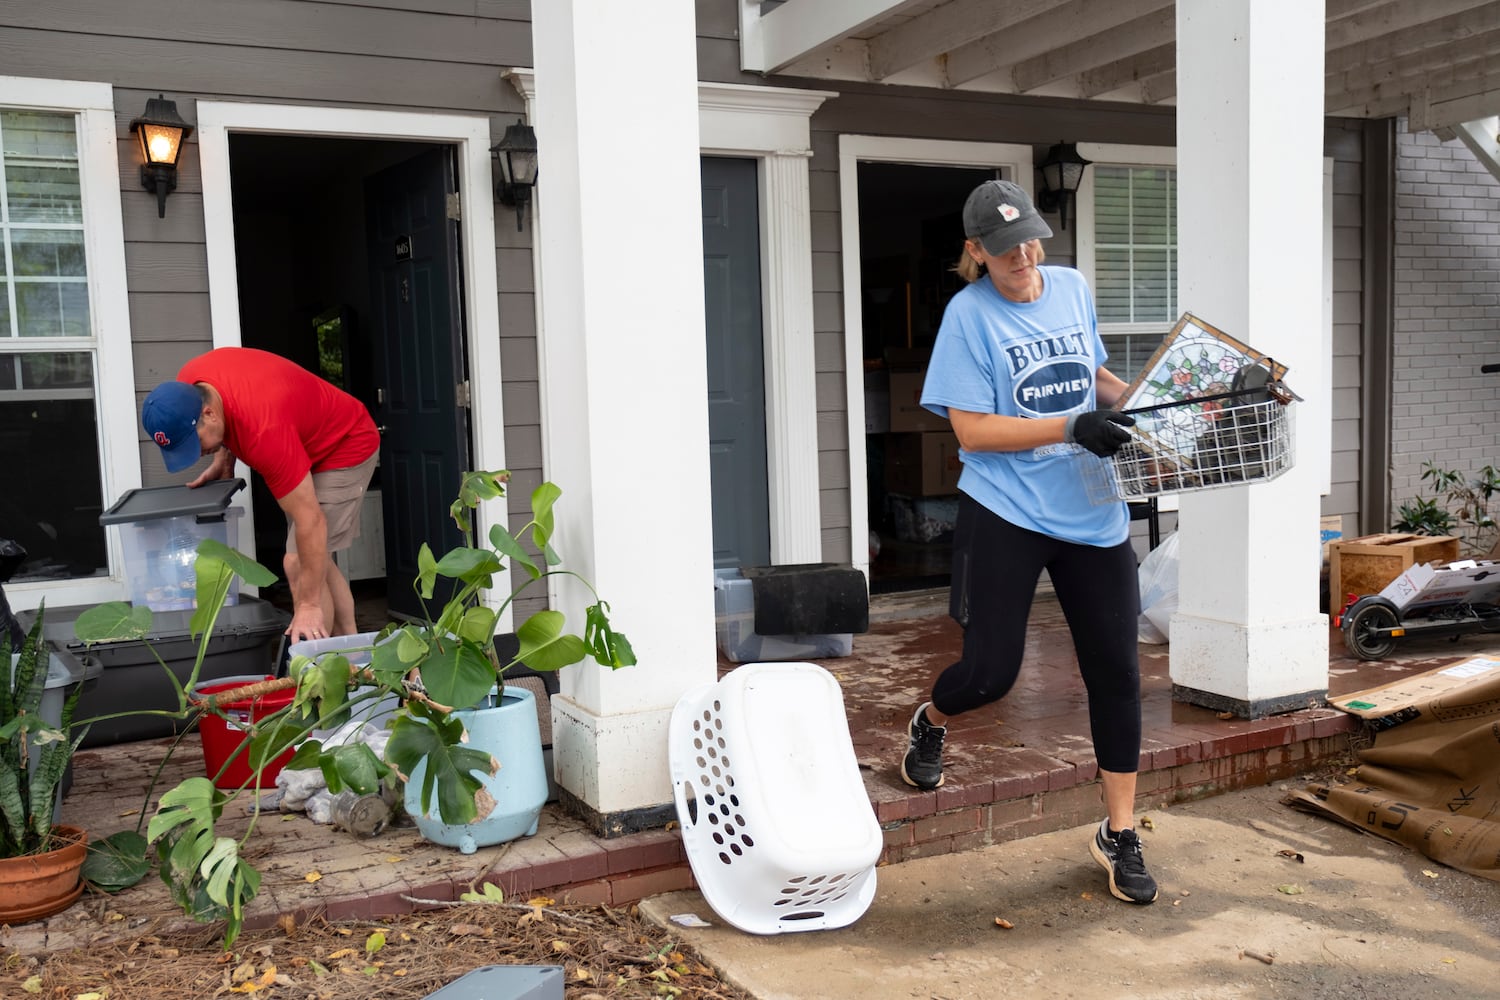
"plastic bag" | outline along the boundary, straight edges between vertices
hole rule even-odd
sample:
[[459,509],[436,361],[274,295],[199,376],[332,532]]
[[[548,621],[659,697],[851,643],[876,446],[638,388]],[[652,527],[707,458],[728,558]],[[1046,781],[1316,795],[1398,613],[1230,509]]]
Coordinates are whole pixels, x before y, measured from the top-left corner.
[[1171,617],[1178,607],[1178,533],[1174,531],[1167,535],[1157,547],[1149,552],[1138,568],[1138,580],[1142,610],[1138,622],[1138,637],[1140,642],[1150,644],[1166,644],[1169,640],[1169,626]]

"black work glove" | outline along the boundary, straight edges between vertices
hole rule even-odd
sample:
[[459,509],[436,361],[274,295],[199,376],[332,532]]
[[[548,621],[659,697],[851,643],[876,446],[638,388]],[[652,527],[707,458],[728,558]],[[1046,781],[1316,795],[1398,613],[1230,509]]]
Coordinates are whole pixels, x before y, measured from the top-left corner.
[[1079,444],[1096,455],[1106,458],[1112,457],[1130,439],[1130,435],[1124,428],[1135,425],[1134,418],[1127,414],[1112,410],[1095,410],[1069,416],[1065,429],[1065,441]]

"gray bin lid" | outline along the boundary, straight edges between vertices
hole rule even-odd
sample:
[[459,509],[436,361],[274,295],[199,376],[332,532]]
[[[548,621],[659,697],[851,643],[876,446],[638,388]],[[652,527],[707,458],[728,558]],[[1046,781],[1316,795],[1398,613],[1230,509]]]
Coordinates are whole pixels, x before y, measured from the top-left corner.
[[223,520],[232,495],[246,485],[242,478],[212,480],[200,487],[190,489],[182,485],[131,489],[99,516],[99,523],[104,526],[196,514],[200,521]]

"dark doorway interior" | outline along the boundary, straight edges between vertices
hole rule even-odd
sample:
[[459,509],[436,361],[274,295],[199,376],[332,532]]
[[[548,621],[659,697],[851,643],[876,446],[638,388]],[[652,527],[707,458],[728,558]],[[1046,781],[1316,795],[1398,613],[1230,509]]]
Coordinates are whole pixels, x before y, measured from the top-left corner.
[[[431,143],[249,134],[230,135],[236,261],[242,344],[284,355],[329,379],[366,403],[380,424],[374,360],[383,346],[375,341],[380,324],[374,322],[366,248],[364,181],[369,176],[436,147]],[[361,538],[339,561],[357,593],[384,593],[386,557],[381,504],[382,472],[377,468],[362,517]],[[255,512],[255,559],[280,575],[285,546],[286,522],[260,476],[251,476]],[[286,597],[282,582],[263,595],[278,603]]]
[[860,162],[858,180],[867,460],[872,592],[879,593],[948,585],[953,515],[956,511],[957,449],[947,422],[917,407],[917,398],[945,305],[963,282],[952,270],[963,245],[961,208],[974,186],[999,174],[993,170]]

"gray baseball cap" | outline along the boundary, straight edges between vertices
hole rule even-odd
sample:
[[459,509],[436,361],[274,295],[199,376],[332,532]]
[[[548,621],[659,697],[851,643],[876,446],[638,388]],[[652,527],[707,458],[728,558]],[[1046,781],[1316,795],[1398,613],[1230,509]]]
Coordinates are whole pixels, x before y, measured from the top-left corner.
[[989,180],[972,190],[962,210],[965,236],[979,241],[990,255],[999,256],[1022,243],[1033,239],[1051,237],[1054,233],[1040,216],[1027,192],[1014,182],[1003,180]]

